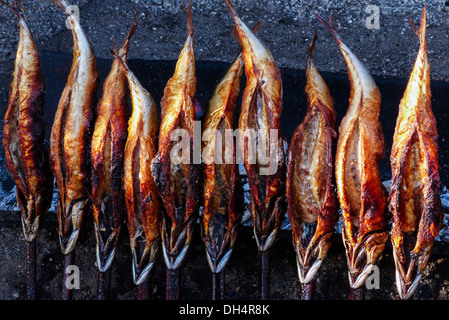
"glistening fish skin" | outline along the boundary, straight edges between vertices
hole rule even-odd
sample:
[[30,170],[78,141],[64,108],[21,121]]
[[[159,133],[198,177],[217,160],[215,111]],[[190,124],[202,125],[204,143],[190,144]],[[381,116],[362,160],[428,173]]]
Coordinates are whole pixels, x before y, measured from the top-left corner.
[[[153,161],[152,170],[159,194],[163,203],[162,228],[162,246],[165,262],[168,269],[172,270],[176,269],[181,265],[190,245],[194,222],[197,215],[199,194],[200,165],[193,162],[193,141],[195,113],[197,105],[194,45],[192,13],[190,4],[189,9],[186,8],[188,27],[187,37],[177,62],[174,74],[167,83],[161,103],[162,116],[159,137],[159,147],[157,155]],[[188,133],[182,137],[181,145],[189,146],[189,150],[183,149],[182,153],[177,153],[173,155],[176,143],[172,139],[172,134],[176,140],[177,133]]]
[[[240,138],[239,145],[248,177],[251,198],[250,203],[250,210],[254,224],[254,232],[259,251],[265,251],[269,249],[276,239],[282,214],[285,207],[285,153],[284,140],[280,133],[280,122],[282,110],[282,84],[280,72],[270,52],[266,47],[244,23],[237,15],[230,2],[226,1],[233,17],[239,41],[242,46],[246,77],[246,86],[243,94],[241,110],[239,121]],[[251,153],[252,146],[246,137],[252,132],[259,136],[257,147],[257,159],[253,159],[256,155]],[[261,156],[267,157],[269,152],[270,158],[267,162],[263,161]],[[274,129],[278,135],[277,140],[273,141],[275,137],[272,133]]]
[[[142,284],[148,276],[156,260],[160,245],[160,214],[161,204],[153,178],[151,168],[151,162],[157,151],[157,143],[159,127],[159,119],[155,101],[149,92],[144,88],[125,62],[119,58],[125,70],[130,90],[132,105],[132,113],[128,123],[128,137],[126,143],[124,155],[124,175],[123,180],[126,206],[128,214],[127,223],[130,239],[130,244],[133,257],[133,278],[136,285]],[[119,54],[115,53],[117,59]]]
[[443,213],[440,197],[440,184],[438,154],[438,136],[435,118],[432,112],[431,101],[429,63],[425,38],[426,26],[426,8],[423,9],[419,31],[415,30],[420,42],[420,46],[416,61],[403,97],[400,102],[391,155],[392,179],[389,200],[390,209],[394,221],[391,234],[396,270],[396,285],[401,299],[407,299],[411,297],[416,289],[424,269],[427,264],[435,238],[439,233],[443,219]]
[[[203,156],[208,158],[203,165],[203,174],[204,188],[203,197],[202,238],[206,246],[206,252],[211,272],[220,273],[224,268],[234,247],[238,226],[241,219],[241,213],[236,207],[238,180],[238,167],[236,161],[234,144],[227,144],[226,136],[236,128],[236,120],[237,102],[239,95],[244,63],[240,53],[217,86],[209,103],[209,108],[204,118],[203,133],[203,139],[208,138],[208,142],[203,144]],[[216,132],[220,133],[221,140],[214,137]]]
[[380,92],[370,74],[359,60],[343,42],[332,19],[330,19],[330,24],[318,17],[334,37],[338,44],[348,69],[351,86],[349,105],[347,112],[340,125],[335,164],[335,171],[338,194],[344,225],[342,234],[345,247],[349,271],[349,280],[352,288],[356,289],[363,285],[367,277],[371,272],[371,266],[376,264],[385,247],[388,236],[386,209],[387,205],[386,192],[382,184],[378,168],[378,164],[384,155],[384,142],[382,130],[379,119],[381,100]]
[[89,194],[91,189],[90,182],[90,141],[92,132],[94,107],[96,103],[96,94],[99,82],[99,76],[97,70],[95,55],[77,17],[71,12],[69,3],[64,0],[51,0],[66,13],[70,24],[73,37],[73,60],[71,70],[65,87],[60,98],[53,125],[50,140],[50,155],[51,165],[56,181],[58,192],[57,216],[59,224],[59,234],[61,247],[63,254],[69,254],[74,248],[78,238],[84,216],[90,208]]
[[[97,116],[91,144],[92,174],[92,202],[95,232],[97,247],[97,263],[100,271],[105,272],[110,266],[113,260],[116,248],[126,213],[123,188],[123,161],[125,145],[127,137],[127,123],[130,113],[130,107],[128,101],[128,89],[126,71],[121,65],[119,58],[114,58],[110,72],[103,85],[103,95],[97,106]],[[121,48],[118,53],[122,60],[126,62],[130,39],[138,26],[134,22]]]
[[326,84],[312,61],[312,55],[317,39],[317,34],[315,29],[315,35],[309,49],[306,67],[306,91],[308,99],[307,112],[303,121],[294,132],[288,153],[287,176],[287,182],[286,186],[288,207],[287,211],[292,228],[293,238],[293,243],[297,256],[298,275],[300,282],[306,284],[313,280],[316,273],[325,257],[330,246],[336,220],[337,201],[333,183],[333,145],[337,135],[335,130],[336,114],[333,107],[334,103]]
[[[53,180],[44,143],[45,137],[45,125],[43,117],[45,98],[45,87],[37,49],[32,36],[21,9],[8,6],[19,19],[20,34],[7,110],[5,114],[3,130],[3,144],[5,151],[6,167],[16,184],[16,199],[21,212],[21,219],[25,238],[29,243],[34,240],[38,231],[40,222],[50,207],[53,191]],[[17,6],[21,6],[21,2],[16,2]],[[6,5],[2,0],[0,3]]]

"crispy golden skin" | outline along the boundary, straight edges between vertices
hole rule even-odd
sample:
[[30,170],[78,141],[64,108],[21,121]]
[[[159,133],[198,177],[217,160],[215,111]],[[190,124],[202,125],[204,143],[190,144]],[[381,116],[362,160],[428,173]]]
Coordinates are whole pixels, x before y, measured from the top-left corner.
[[[21,219],[25,238],[29,243],[34,240],[38,231],[40,222],[50,207],[53,190],[53,180],[44,143],[45,137],[45,124],[43,118],[43,112],[45,100],[45,87],[37,49],[32,35],[21,10],[8,6],[18,16],[20,29],[19,40],[7,110],[5,114],[3,132],[3,144],[5,151],[6,167],[16,184],[16,199],[21,212]],[[6,5],[2,0],[2,4]]]
[[293,236],[293,245],[296,251],[299,280],[305,284],[312,281],[327,253],[330,246],[336,220],[336,195],[333,185],[333,158],[332,147],[337,134],[335,130],[336,114],[333,107],[334,102],[324,81],[312,61],[312,53],[315,47],[317,35],[316,31],[309,49],[306,66],[306,93],[308,97],[308,103],[307,112],[303,121],[294,132],[288,154],[286,191],[288,207],[287,211],[291,224]]
[[127,225],[130,238],[130,244],[133,257],[133,280],[136,285],[142,284],[148,276],[156,260],[160,244],[160,216],[161,204],[151,170],[151,162],[157,151],[157,143],[159,127],[159,119],[156,105],[152,96],[141,84],[135,75],[129,68],[126,62],[120,58],[120,53],[115,52],[116,59],[118,58],[126,72],[132,103],[132,113],[128,123],[128,135],[124,152],[124,170],[123,183],[127,213]]
[[[198,208],[200,165],[193,163],[193,132],[195,116],[196,92],[195,62],[192,13],[190,5],[186,11],[188,19],[188,27],[187,38],[178,59],[174,74],[167,83],[161,103],[162,116],[159,137],[159,147],[157,155],[153,161],[152,170],[163,205],[162,226],[162,241],[164,258],[167,268],[173,270],[178,268],[182,262],[191,241],[193,224]],[[172,141],[171,136],[176,140],[177,133],[186,134],[181,136],[180,144],[190,146],[188,151],[180,149],[179,153],[171,155],[173,148],[178,142]],[[179,161],[173,161],[176,157]]]
[[383,251],[388,237],[386,210],[387,202],[385,189],[382,184],[378,168],[378,162],[382,159],[384,151],[384,140],[379,118],[381,99],[380,91],[369,73],[358,59],[343,42],[334,23],[330,18],[330,26],[324,19],[319,18],[337,41],[346,64],[351,84],[351,90],[348,110],[340,125],[335,164],[335,170],[338,195],[344,223],[343,234],[343,241],[345,246],[349,271],[350,286],[354,289],[358,288],[365,282],[366,278],[371,272],[371,265],[375,265]]
[[[103,85],[103,95],[97,106],[97,117],[93,134],[91,146],[92,172],[92,199],[94,223],[97,246],[97,263],[100,271],[105,272],[110,266],[114,258],[116,248],[126,213],[123,186],[123,162],[125,145],[127,137],[127,123],[130,113],[130,107],[128,101],[128,90],[126,70],[121,65],[119,59],[114,58],[110,72]],[[131,28],[118,54],[122,60],[126,63],[130,40],[138,25],[133,21]]]
[[[238,181],[238,167],[236,161],[234,144],[225,143],[230,141],[226,140],[226,135],[233,131],[236,126],[237,101],[239,96],[244,63],[240,53],[217,86],[209,103],[209,108],[204,118],[203,133],[203,158],[205,162],[203,166],[203,181],[204,185],[203,198],[202,237],[205,244],[208,261],[212,272],[219,273],[224,269],[234,247],[237,228],[241,219],[241,213],[236,208],[236,189]],[[216,131],[222,139],[216,139]],[[208,139],[207,144],[204,139]]]
[[401,101],[395,131],[391,155],[392,179],[389,200],[390,210],[393,216],[393,227],[391,233],[396,270],[396,283],[399,294],[402,299],[407,299],[411,297],[418,286],[420,278],[429,258],[434,241],[440,230],[443,219],[443,214],[440,197],[440,185],[438,155],[438,137],[436,123],[431,107],[430,77],[429,64],[425,39],[426,25],[426,8],[423,9],[419,30],[414,30],[418,36],[420,42],[420,46],[416,61],[403,97]]
[[[282,213],[285,206],[285,156],[284,141],[280,134],[280,122],[282,110],[282,84],[280,72],[269,50],[242,21],[235,12],[230,2],[226,0],[235,23],[238,38],[243,50],[243,59],[245,64],[246,86],[243,94],[241,110],[239,121],[240,138],[239,144],[248,178],[251,198],[250,209],[253,218],[255,238],[260,251],[265,251],[273,244],[278,232]],[[257,137],[257,152],[252,152],[255,140],[250,138],[252,131]],[[266,161],[262,161],[262,157],[267,157],[271,157]],[[273,130],[278,136],[276,141]]]
[[94,107],[96,103],[96,94],[99,80],[94,53],[78,19],[72,14],[67,1],[63,0],[51,0],[65,12],[70,23],[73,37],[73,62],[67,82],[60,99],[53,124],[50,140],[50,155],[51,165],[58,189],[58,197],[57,214],[59,225],[59,232],[61,248],[64,254],[69,254],[75,246],[84,216],[90,208],[89,194],[90,190],[90,141]]

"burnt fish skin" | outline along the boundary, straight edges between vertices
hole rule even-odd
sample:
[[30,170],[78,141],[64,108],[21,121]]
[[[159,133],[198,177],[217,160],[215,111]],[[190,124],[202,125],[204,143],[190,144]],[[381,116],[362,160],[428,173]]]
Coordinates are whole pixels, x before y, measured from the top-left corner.
[[[269,50],[256,36],[238,16],[231,3],[227,0],[227,4],[234,20],[237,38],[242,47],[243,60],[245,65],[246,85],[243,94],[238,127],[240,131],[239,144],[240,152],[243,157],[244,166],[247,173],[250,190],[250,210],[254,225],[254,234],[259,251],[267,251],[274,243],[278,233],[282,214],[285,210],[285,159],[286,153],[285,140],[282,136],[280,128],[280,122],[282,110],[282,82],[280,72]],[[256,140],[257,148],[253,147]]]
[[94,124],[93,118],[96,102],[96,96],[99,80],[95,56],[88,39],[82,28],[78,19],[70,9],[70,4],[64,0],[50,0],[64,11],[70,24],[73,38],[73,61],[66,85],[59,101],[50,137],[50,161],[58,189],[58,202],[56,211],[59,224],[59,235],[62,252],[67,255],[75,248],[84,217],[90,209],[91,176],[90,167],[90,142]]
[[[199,201],[201,164],[194,163],[193,151],[194,122],[196,118],[196,109],[198,105],[196,97],[196,84],[194,42],[194,35],[191,4],[186,8],[187,20],[187,37],[178,59],[173,76],[167,82],[161,102],[161,123],[159,137],[158,152],[152,163],[152,171],[158,192],[162,200],[162,212],[161,229],[163,257],[168,269],[175,270],[180,266],[184,259],[191,242],[194,222],[197,216]],[[180,133],[182,141],[175,143],[177,133]],[[176,149],[178,143],[187,148]]]
[[384,155],[384,140],[379,118],[381,102],[381,94],[375,82],[365,67],[349,48],[344,43],[331,17],[329,23],[316,15],[336,40],[346,64],[351,86],[349,105],[345,116],[340,124],[335,163],[335,172],[338,195],[344,224],[342,234],[345,247],[349,272],[349,281],[352,289],[356,289],[362,286],[371,272],[372,266],[376,264],[385,248],[388,237],[387,200],[386,190],[382,184],[378,166]]
[[337,216],[337,200],[333,182],[333,148],[337,135],[335,130],[336,116],[333,99],[324,80],[319,73],[312,59],[312,55],[317,39],[317,32],[315,28],[315,34],[309,49],[306,65],[306,92],[308,99],[307,111],[303,121],[294,132],[288,151],[286,195],[288,204],[287,211],[292,229],[293,243],[297,258],[298,276],[302,284],[310,283],[319,269],[330,247]]
[[6,167],[16,185],[16,200],[21,212],[21,218],[24,236],[27,242],[32,242],[35,238],[41,222],[51,205],[53,190],[53,176],[51,172],[45,144],[45,125],[43,117],[45,100],[45,86],[41,69],[38,51],[24,15],[21,1],[15,1],[11,7],[0,0],[0,3],[10,8],[19,20],[19,40],[8,103],[4,119],[3,134],[3,144],[5,152]]
[[439,232],[443,221],[443,213],[440,196],[440,182],[438,156],[438,137],[436,121],[431,108],[430,69],[425,37],[426,29],[426,8],[423,9],[419,30],[415,29],[412,22],[412,27],[419,39],[420,47],[409,81],[399,107],[391,154],[392,180],[389,198],[389,205],[393,218],[393,226],[391,232],[391,238],[396,270],[396,286],[401,299],[410,299],[418,286],[420,279],[428,261],[435,239]]
[[[119,58],[115,58],[112,63],[110,72],[103,85],[103,94],[97,106],[97,116],[91,144],[92,178],[92,205],[97,249],[97,264],[101,273],[107,271],[112,263],[126,214],[123,186],[123,165],[124,151],[127,137],[128,119],[130,115],[129,92],[126,71],[121,65]],[[133,21],[131,28],[118,53],[121,59],[126,62],[130,41],[138,25]]]

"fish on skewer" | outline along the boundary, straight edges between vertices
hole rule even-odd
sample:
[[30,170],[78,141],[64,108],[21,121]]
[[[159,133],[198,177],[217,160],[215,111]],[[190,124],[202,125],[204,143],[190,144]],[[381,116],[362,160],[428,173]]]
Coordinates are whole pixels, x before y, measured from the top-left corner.
[[[285,141],[280,134],[280,122],[282,110],[282,84],[280,72],[269,50],[256,36],[237,15],[230,1],[226,0],[235,24],[236,33],[242,48],[246,77],[246,86],[243,94],[241,112],[239,120],[239,128],[240,132],[239,145],[247,175],[250,189],[250,210],[254,225],[254,233],[262,264],[262,299],[269,299],[269,287],[268,250],[275,242],[280,224],[281,216],[284,212],[285,204]],[[253,147],[257,141],[257,148]]]
[[19,40],[8,104],[4,119],[3,134],[3,144],[5,152],[6,168],[16,184],[16,198],[21,214],[22,228],[27,244],[27,299],[35,299],[36,289],[36,281],[35,240],[41,222],[50,207],[53,193],[53,178],[45,145],[45,125],[43,117],[45,100],[45,86],[38,51],[31,32],[28,26],[23,12],[22,1],[15,1],[11,6],[1,0],[0,3],[10,8],[19,20]]
[[[236,207],[236,203],[238,180],[238,167],[235,156],[235,146],[228,144],[226,138],[227,130],[234,130],[236,126],[235,116],[237,107],[237,102],[240,92],[241,79],[243,72],[243,63],[242,54],[238,55],[223,78],[219,82],[209,103],[209,108],[204,118],[203,133],[203,156],[209,160],[204,160],[203,171],[204,190],[203,195],[203,209],[201,235],[206,247],[206,255],[209,266],[214,275],[222,273],[232,253],[236,239],[237,229],[241,219],[241,214]],[[231,154],[227,148],[233,149]],[[215,136],[219,134],[220,140]]]
[[[236,240],[237,230],[242,214],[236,203],[239,199],[240,188],[235,146],[233,142],[233,136],[228,134],[235,131],[236,125],[237,102],[241,89],[241,79],[243,74],[244,64],[241,52],[233,62],[224,76],[217,85],[209,102],[209,107],[204,117],[204,122],[202,131],[203,146],[202,150],[203,162],[203,209],[201,229],[202,239],[206,246],[206,257],[214,278],[221,279],[217,276],[223,272],[232,253]],[[222,292],[213,291],[213,299],[224,295],[224,284],[221,283],[216,289]],[[254,29],[255,33],[260,28],[259,22]],[[214,286],[218,281],[213,281]]]
[[69,3],[65,0],[50,0],[64,11],[70,24],[73,37],[73,61],[66,85],[62,93],[55,116],[50,138],[50,161],[58,189],[57,217],[59,224],[59,235],[62,252],[66,255],[70,254],[74,248],[78,238],[84,216],[90,208],[89,196],[90,192],[90,141],[92,132],[94,108],[96,103],[96,95],[99,82],[99,77],[94,53],[77,17],[71,12]]
[[[161,231],[163,256],[167,269],[167,299],[177,299],[179,292],[179,269],[185,257],[192,239],[193,223],[197,217],[199,190],[200,166],[193,158],[193,142],[194,124],[198,103],[196,97],[196,85],[193,22],[191,4],[185,9],[187,16],[187,37],[177,62],[174,74],[167,82],[161,102],[161,123],[159,137],[158,152],[152,163],[152,170],[158,191],[161,198],[163,211]],[[181,138],[180,142],[175,142],[177,134]],[[182,147],[178,150],[177,145]]]
[[367,70],[360,61],[344,43],[331,16],[328,23],[317,15],[318,18],[333,36],[339,46],[347,67],[351,88],[348,110],[340,125],[336,154],[335,171],[338,194],[344,225],[342,233],[349,271],[349,279],[350,285],[353,290],[360,288],[372,270],[372,266],[376,264],[384,249],[388,238],[387,199],[386,191],[382,184],[379,172],[378,165],[384,154],[384,140],[379,118],[381,99],[380,92],[373,79]]
[[[206,246],[207,257],[210,268],[213,273],[220,273],[224,268],[232,252],[236,236],[236,229],[241,218],[241,213],[236,210],[235,199],[236,195],[235,190],[238,177],[238,168],[235,160],[235,152],[229,153],[228,147],[234,149],[234,145],[226,144],[226,130],[235,130],[235,117],[240,90],[241,78],[243,71],[243,62],[241,54],[234,61],[225,75],[219,82],[209,103],[209,109],[205,115],[203,129],[203,156],[206,160],[203,166],[203,176],[204,186],[203,197],[202,238]],[[216,135],[220,136],[219,140]]]
[[135,75],[130,69],[126,61],[122,59],[120,53],[115,49],[114,54],[121,64],[125,71],[129,86],[132,105],[132,113],[128,123],[128,136],[124,152],[124,174],[123,181],[126,207],[128,212],[127,225],[129,233],[132,256],[133,281],[137,285],[144,283],[153,267],[156,260],[160,245],[160,217],[161,203],[151,171],[151,163],[157,151],[159,124],[159,117],[155,101],[149,92],[144,88]]
[[393,224],[391,235],[396,271],[396,286],[401,299],[410,299],[417,288],[423,272],[427,264],[435,239],[439,232],[443,221],[443,213],[440,196],[440,184],[438,154],[438,137],[436,121],[431,108],[430,70],[425,37],[426,29],[426,6],[423,10],[419,29],[415,29],[411,21],[411,26],[419,39],[420,47],[409,81],[399,107],[399,112],[396,124],[391,155],[392,181],[389,198],[389,207],[393,217]]
[[301,124],[296,128],[291,141],[288,153],[286,190],[288,207],[287,212],[292,229],[293,239],[293,244],[296,254],[298,275],[301,285],[307,285],[313,281],[330,247],[337,216],[337,199],[333,184],[333,147],[337,134],[335,130],[336,116],[333,99],[324,80],[319,73],[312,59],[312,55],[317,41],[317,29],[315,33],[308,52],[306,67],[306,92],[308,99],[308,105],[305,117]]
[[[123,162],[127,133],[128,121],[130,114],[127,73],[126,69],[122,67],[119,59],[115,58],[112,63],[111,70],[103,85],[103,95],[97,106],[97,117],[91,143],[92,175],[92,203],[96,242],[97,263],[100,272],[105,273],[110,267],[115,255],[115,251],[126,214],[123,185]],[[117,55],[126,63],[130,40],[137,28],[137,24],[134,20],[127,36]]]
[[3,144],[5,151],[6,167],[16,184],[16,199],[21,212],[22,225],[25,238],[27,242],[33,242],[38,231],[40,222],[47,212],[51,205],[53,186],[53,181],[45,146],[45,126],[43,115],[45,100],[45,86],[38,53],[32,34],[28,26],[21,7],[21,1],[16,1],[12,7],[2,1],[0,3],[11,9],[18,18],[20,28],[19,41],[8,104],[4,119],[3,134]]

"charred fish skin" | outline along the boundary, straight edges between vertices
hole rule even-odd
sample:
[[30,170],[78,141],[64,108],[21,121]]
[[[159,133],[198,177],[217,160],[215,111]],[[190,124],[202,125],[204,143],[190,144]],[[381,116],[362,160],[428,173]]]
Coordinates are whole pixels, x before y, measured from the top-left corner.
[[312,281],[330,247],[337,216],[337,200],[333,184],[333,147],[337,134],[335,130],[336,118],[333,99],[324,80],[319,73],[312,59],[312,55],[317,39],[317,32],[315,28],[315,34],[309,49],[306,66],[306,93],[308,97],[308,105],[306,114],[304,119],[294,132],[288,153],[286,193],[287,197],[287,213],[291,224],[293,236],[293,244],[297,257],[297,264],[300,283],[306,284]]
[[46,148],[44,144],[45,138],[45,125],[43,117],[45,100],[45,86],[38,51],[24,15],[21,1],[16,1],[13,6],[6,5],[2,0],[0,3],[10,8],[19,19],[19,40],[7,109],[5,114],[3,130],[3,145],[5,150],[6,168],[16,184],[16,200],[21,212],[21,218],[24,235],[27,242],[32,242],[36,237],[40,223],[50,207],[53,191],[53,177],[51,172]]
[[50,161],[58,189],[58,197],[57,214],[59,225],[59,233],[62,252],[67,255],[72,251],[76,244],[84,216],[90,208],[89,194],[91,190],[90,181],[90,141],[92,132],[94,110],[96,102],[96,94],[99,82],[95,55],[77,17],[71,12],[69,3],[64,0],[50,0],[65,12],[70,23],[74,42],[73,61],[66,85],[62,93],[55,116],[50,138]]
[[[91,144],[92,174],[92,205],[97,246],[97,262],[100,272],[106,272],[112,263],[126,213],[123,185],[123,162],[125,146],[127,138],[127,129],[130,112],[127,75],[118,58],[115,58],[112,63],[111,70],[103,85],[103,95],[97,106],[97,116]],[[133,21],[131,28],[118,54],[122,60],[126,63],[130,40],[138,25]]]
[[[169,270],[176,270],[181,264],[188,250],[191,240],[193,228],[193,223],[197,215],[199,203],[199,188],[201,172],[200,171],[201,165],[193,162],[193,142],[196,99],[196,83],[193,24],[191,7],[191,3],[186,9],[188,30],[187,37],[177,62],[174,74],[169,80],[166,85],[161,103],[162,110],[158,152],[152,163],[152,171],[163,206],[162,223],[161,229],[163,254],[166,265]],[[172,156],[175,144],[171,137],[180,132],[186,133],[181,139],[186,139],[184,146],[188,146],[188,152],[184,149]]]
[[393,217],[393,224],[391,235],[396,271],[396,283],[398,292],[401,299],[409,299],[417,288],[424,269],[427,264],[435,238],[439,233],[443,219],[443,213],[440,196],[440,184],[438,154],[438,136],[436,122],[431,106],[430,69],[425,37],[426,29],[426,6],[422,13],[420,26],[417,30],[412,26],[419,39],[420,47],[409,81],[399,107],[399,112],[396,124],[391,155],[392,181],[389,198],[389,207]]
[[128,133],[124,153],[124,172],[123,181],[125,200],[127,211],[127,223],[133,260],[132,266],[134,283],[139,286],[146,280],[155,263],[160,245],[160,217],[161,203],[151,171],[151,163],[157,152],[159,125],[159,118],[156,104],[152,96],[142,85],[126,63],[121,57],[119,52],[115,51],[113,55],[118,59],[125,71],[130,91],[132,106],[132,113],[128,123]]
[[331,17],[330,24],[317,15],[318,19],[322,22],[333,36],[338,44],[348,69],[348,73],[351,84],[351,90],[348,110],[340,125],[336,152],[335,171],[338,194],[344,225],[342,234],[346,252],[349,271],[349,278],[352,289],[356,289],[363,285],[367,277],[371,272],[371,266],[376,264],[384,249],[388,238],[387,199],[386,191],[382,184],[378,168],[378,164],[384,155],[384,140],[379,118],[381,99],[380,92],[373,79],[367,70],[360,61],[343,42]]
[[[225,267],[232,253],[236,240],[237,230],[242,214],[238,209],[235,202],[239,191],[239,178],[234,145],[229,145],[226,140],[226,130],[234,130],[236,126],[236,119],[237,103],[240,93],[241,80],[244,66],[242,55],[239,54],[223,78],[219,82],[209,103],[209,108],[204,118],[203,133],[203,139],[207,137],[209,142],[203,142],[203,156],[205,157],[203,167],[203,181],[204,185],[203,196],[203,211],[201,229],[202,239],[206,246],[206,254],[210,268],[213,273],[220,273]],[[221,141],[216,138],[215,133],[220,133]],[[232,154],[227,153],[228,148],[233,150]]]
[[[255,35],[238,16],[230,2],[226,0],[228,6],[235,23],[235,29],[242,47],[246,78],[246,86],[243,93],[239,127],[240,132],[239,145],[248,177],[251,197],[250,202],[250,211],[253,218],[255,238],[259,251],[267,251],[275,241],[280,224],[281,216],[284,212],[285,206],[285,141],[280,133],[280,121],[282,110],[282,84],[280,72],[269,50]],[[250,148],[246,134],[253,132],[261,136],[258,141],[257,161],[252,161]],[[266,163],[262,163],[259,150],[269,150],[270,158]],[[273,130],[278,134],[278,140],[274,141]]]

